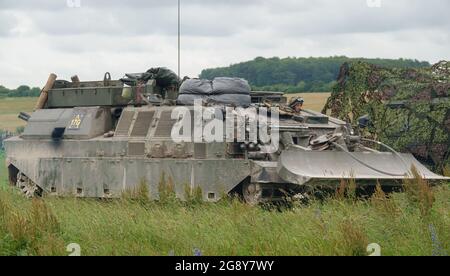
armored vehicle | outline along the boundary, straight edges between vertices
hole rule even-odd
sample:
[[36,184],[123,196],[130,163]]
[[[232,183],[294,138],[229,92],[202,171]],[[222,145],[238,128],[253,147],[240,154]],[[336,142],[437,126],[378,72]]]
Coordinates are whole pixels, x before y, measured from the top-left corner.
[[151,74],[129,74],[123,80],[112,80],[108,73],[102,82],[80,82],[76,76],[72,82],[57,80],[53,74],[43,91],[33,114],[20,113],[20,118],[28,122],[21,136],[9,138],[5,142],[10,184],[18,186],[27,196],[46,195],[98,198],[117,198],[144,185],[151,199],[158,200],[162,187],[170,187],[181,201],[195,191],[201,191],[202,200],[213,202],[232,192],[239,192],[248,203],[256,203],[279,200],[302,192],[304,188],[319,185],[337,185],[341,179],[355,179],[359,185],[399,185],[404,178],[412,177],[409,171],[413,165],[424,178],[431,180],[443,180],[448,179],[431,172],[411,155],[398,153],[388,146],[382,151],[369,148],[346,122],[306,109],[296,111],[286,105],[286,100],[281,93],[251,92],[246,80],[221,78],[213,81],[186,80],[179,89],[177,81],[163,81],[153,70]]

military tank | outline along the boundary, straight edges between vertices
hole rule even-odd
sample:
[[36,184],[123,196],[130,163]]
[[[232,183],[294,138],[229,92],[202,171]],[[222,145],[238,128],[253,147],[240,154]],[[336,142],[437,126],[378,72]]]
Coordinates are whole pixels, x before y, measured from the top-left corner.
[[[213,81],[185,80],[179,88],[178,77],[166,70],[154,69],[142,74],[127,74],[125,79],[113,80],[107,72],[103,81],[81,82],[75,76],[72,81],[56,80],[55,74],[50,77],[32,114],[21,113],[19,117],[28,122],[23,133],[4,142],[10,184],[19,188],[29,197],[45,195],[67,197],[94,198],[116,198],[144,186],[150,199],[159,200],[162,187],[170,187],[179,199],[184,200],[195,191],[199,191],[204,201],[215,202],[228,194],[238,192],[250,204],[279,200],[300,194],[307,188],[338,184],[341,179],[355,179],[359,185],[400,185],[403,179],[412,177],[409,170],[414,166],[421,176],[431,181],[449,180],[430,171],[410,154],[398,153],[385,144],[385,152],[365,146],[370,142],[380,146],[380,142],[364,140],[344,121],[302,108],[289,106],[282,93],[264,92],[251,92],[246,80],[222,78]],[[188,127],[180,131],[182,123],[187,123]]]

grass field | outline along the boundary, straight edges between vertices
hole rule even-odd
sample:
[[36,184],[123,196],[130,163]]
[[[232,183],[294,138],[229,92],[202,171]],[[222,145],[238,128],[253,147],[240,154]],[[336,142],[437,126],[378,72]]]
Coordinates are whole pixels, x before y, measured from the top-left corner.
[[310,109],[319,112],[321,112],[326,103],[327,99],[330,97],[331,93],[300,93],[296,94],[286,94],[289,100],[293,97],[300,97],[304,98],[305,102],[304,107],[306,109]]
[[16,190],[6,186],[6,173],[2,167],[0,182],[0,255],[69,255],[65,248],[72,243],[80,244],[82,255],[193,255],[196,249],[200,250],[202,255],[262,255],[266,256],[285,255],[368,255],[366,248],[371,243],[379,244],[382,255],[447,255],[450,251],[450,189],[447,184],[430,190],[423,182],[409,183],[407,193],[395,194],[388,198],[384,193],[377,193],[369,200],[356,200],[348,189],[349,197],[336,196],[322,202],[314,201],[307,205],[298,205],[282,211],[258,207],[251,207],[236,200],[225,200],[216,204],[209,204],[194,202],[182,203],[169,199],[163,202],[148,202],[143,198],[106,201],[76,199],[46,198],[32,201],[25,199]]
[[32,112],[37,100],[36,98],[25,97],[23,98],[0,98],[0,129],[7,130],[12,132],[16,131],[16,128],[25,125],[25,122],[21,120],[17,117],[20,111],[27,112]]

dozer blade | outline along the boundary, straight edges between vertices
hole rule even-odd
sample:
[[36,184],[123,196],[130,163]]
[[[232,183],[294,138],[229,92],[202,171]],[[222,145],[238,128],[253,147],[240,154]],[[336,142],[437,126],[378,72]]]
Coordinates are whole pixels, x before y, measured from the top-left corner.
[[429,170],[419,162],[410,154],[377,153],[365,152],[351,152],[353,153],[325,151],[320,152],[316,151],[283,151],[278,162],[278,173],[281,178],[286,181],[295,184],[302,185],[314,180],[352,179],[359,180],[402,180],[406,178],[412,178],[411,168],[414,166],[419,174],[425,179],[430,180],[450,180],[450,178],[445,177],[435,174]]

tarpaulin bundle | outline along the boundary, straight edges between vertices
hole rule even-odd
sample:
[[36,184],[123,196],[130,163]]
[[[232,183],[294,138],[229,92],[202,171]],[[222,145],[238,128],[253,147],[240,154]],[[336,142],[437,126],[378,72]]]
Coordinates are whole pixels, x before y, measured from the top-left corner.
[[143,82],[145,83],[152,79],[156,80],[156,85],[165,88],[165,87],[176,86],[178,85],[180,80],[176,73],[175,73],[169,69],[162,67],[158,67],[154,68],[150,68],[147,72],[138,74],[126,74],[126,77],[121,79],[122,82],[126,84],[131,86],[135,86],[139,82]]
[[251,98],[250,94],[251,90],[250,86],[246,80],[238,78],[232,78],[220,77],[213,80],[195,79],[189,79],[183,82],[180,88],[177,103],[181,105],[193,105],[195,100],[199,99],[205,102],[210,102],[220,104],[239,106],[249,106],[251,103]]

